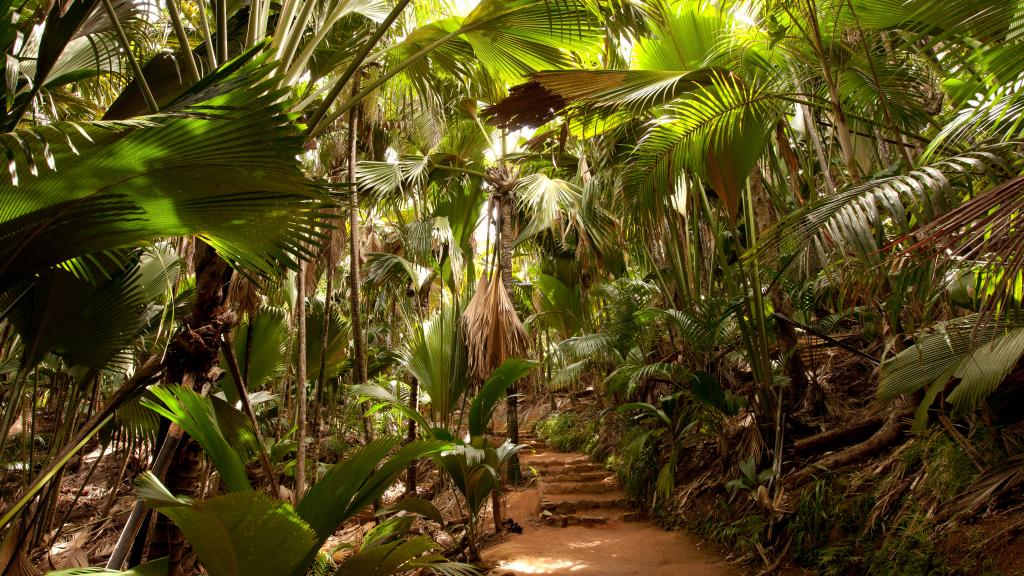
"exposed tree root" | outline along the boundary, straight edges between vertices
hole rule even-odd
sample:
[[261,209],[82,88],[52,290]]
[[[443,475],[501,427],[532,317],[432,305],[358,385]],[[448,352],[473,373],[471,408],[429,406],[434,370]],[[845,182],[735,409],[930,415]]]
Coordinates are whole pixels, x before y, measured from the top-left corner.
[[879,414],[804,438],[795,441],[793,445],[794,452],[798,454],[811,454],[850,444],[850,443],[867,439],[883,425],[886,419],[887,414]]
[[834,470],[854,464],[871,457],[894,444],[901,439],[906,429],[909,425],[907,418],[914,413],[915,407],[899,407],[892,410],[885,419],[880,428],[865,441],[835,453],[828,455],[787,477],[785,483],[791,486],[800,484],[811,477],[817,470]]

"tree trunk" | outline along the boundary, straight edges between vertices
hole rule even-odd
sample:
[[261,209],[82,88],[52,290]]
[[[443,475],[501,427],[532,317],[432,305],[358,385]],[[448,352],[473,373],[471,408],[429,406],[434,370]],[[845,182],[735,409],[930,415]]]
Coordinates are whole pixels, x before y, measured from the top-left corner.
[[[196,296],[194,310],[184,319],[183,326],[169,346],[167,354],[168,381],[205,393],[220,378],[219,355],[224,336],[236,322],[235,315],[226,306],[228,282],[233,271],[211,246],[197,239],[193,258],[196,281]],[[172,493],[197,497],[196,490],[201,461],[201,450],[186,436],[179,445],[168,471],[165,483]],[[167,522],[166,531],[170,567],[169,576],[190,576],[199,572],[195,555],[179,530]]]
[[494,490],[491,495],[492,502],[493,522],[496,535],[499,534],[503,531],[503,524],[501,504],[501,492],[498,490]]
[[[296,316],[297,359],[296,370],[296,418],[297,432],[296,436],[297,448],[295,478],[295,500],[299,501],[304,493],[306,481],[305,473],[306,461],[305,441],[306,437],[307,399],[306,395],[307,377],[306,316],[305,301],[306,297],[305,282],[305,266],[300,263],[300,267],[296,277],[297,299],[295,310]],[[325,316],[325,325],[327,320]]]
[[816,12],[812,8],[809,12],[812,36],[811,42],[822,68],[823,77],[829,91],[833,117],[834,128],[847,169],[850,180],[854,185],[859,185],[862,180],[860,170],[856,162],[851,135],[842,105],[836,81],[833,77],[829,58],[825,53]]
[[324,304],[324,321],[322,327],[319,371],[314,394],[312,423],[313,445],[313,457],[314,467],[318,467],[319,463],[320,425],[321,399],[326,378],[326,367],[328,350],[330,321],[332,310],[332,296],[334,289],[334,273],[335,269],[334,250],[333,246],[329,246],[325,254],[326,266],[326,292]]
[[[350,250],[350,298],[352,335],[354,343],[354,364],[353,383],[362,384],[368,380],[364,337],[361,319],[361,259],[359,209],[359,198],[356,183],[356,165],[358,160],[357,143],[358,106],[354,106],[349,110],[348,141],[349,150],[348,169],[348,180],[351,184],[349,202]],[[373,436],[372,429],[364,411],[362,421],[365,442],[370,442]],[[353,95],[359,91],[360,76],[357,72],[353,85]]]
[[[510,300],[514,302],[512,287],[512,233],[511,210],[512,197],[509,190],[505,190],[499,195],[500,215],[500,234],[499,265],[502,282]],[[506,400],[506,433],[510,441],[514,444],[519,444],[518,399],[518,384],[514,384],[508,388]],[[508,459],[507,480],[512,485],[518,485],[522,477],[518,456],[514,454]]]
[[[803,103],[797,106],[799,106],[803,120],[806,134],[815,153],[816,158],[823,175],[823,179],[828,196],[834,196],[836,192],[835,184],[831,172],[828,161],[825,155],[822,141],[816,127],[816,122],[811,108]],[[813,184],[814,180],[812,175],[810,181],[809,192],[810,196],[807,201],[814,201],[816,197],[815,190]],[[803,90],[798,80],[796,86],[799,93]]]
[[[408,465],[406,483],[406,495],[415,495],[417,488],[417,462],[414,460]],[[418,380],[413,376],[410,381],[410,390],[409,407],[414,412],[418,410]],[[415,441],[417,431],[416,420],[409,418],[407,424],[407,443]]]
[[[785,371],[791,382],[790,389],[785,407],[787,413],[791,413],[800,408],[812,387],[806,375],[807,369],[797,349],[798,336],[793,326],[787,323],[775,321],[779,353],[785,367]],[[757,237],[761,238],[777,221],[774,205],[765,186],[761,170],[756,165],[750,177],[750,182],[754,207]],[[775,310],[787,316],[793,315],[793,306],[777,283],[770,289],[770,297]]]

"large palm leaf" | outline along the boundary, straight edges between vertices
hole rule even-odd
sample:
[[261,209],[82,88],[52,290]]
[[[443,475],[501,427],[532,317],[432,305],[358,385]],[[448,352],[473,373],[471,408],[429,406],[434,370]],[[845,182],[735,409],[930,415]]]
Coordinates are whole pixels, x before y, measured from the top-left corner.
[[920,405],[926,410],[936,396],[953,380],[958,380],[946,398],[960,411],[972,409],[980,405],[1003,381],[1024,354],[1024,318],[1017,312],[1002,318],[990,318],[980,323],[977,314],[940,323],[932,331],[919,336],[916,343],[882,365],[878,393],[879,399],[888,400],[927,388],[926,400]]
[[5,290],[33,274],[74,257],[142,244],[160,237],[191,234],[199,235],[230,261],[261,271],[269,271],[282,262],[292,262],[305,251],[300,241],[315,241],[326,217],[321,211],[328,198],[304,176],[295,157],[302,147],[301,131],[286,111],[282,91],[272,89],[265,79],[273,66],[259,60],[216,83],[200,86],[168,114],[151,118],[148,123],[114,131],[83,124],[77,152],[66,146],[53,151],[39,140],[23,139],[23,147],[7,150],[12,162],[23,167],[32,157],[52,157],[52,168],[18,182],[0,183],[0,291]]
[[459,323],[460,309],[453,304],[446,304],[428,321],[414,328],[410,336],[403,360],[406,368],[418,381],[421,390],[429,396],[435,422],[446,428],[451,427],[451,420],[470,384],[467,349]]

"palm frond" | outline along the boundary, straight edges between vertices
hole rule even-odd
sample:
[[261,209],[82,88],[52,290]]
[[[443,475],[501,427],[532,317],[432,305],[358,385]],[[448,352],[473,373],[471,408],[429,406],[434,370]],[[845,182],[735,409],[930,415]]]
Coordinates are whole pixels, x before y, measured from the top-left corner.
[[[246,386],[250,393],[261,390],[268,380],[282,367],[288,349],[287,338],[286,311],[282,308],[265,305],[240,324],[234,341],[235,353],[237,359],[246,374]],[[238,400],[233,376],[222,357],[222,366],[225,370],[225,377],[223,388],[229,401],[234,402]],[[250,346],[252,350],[251,358],[247,356]],[[311,327],[308,332],[314,331]]]
[[929,394],[931,398],[953,379],[960,379],[946,398],[960,411],[975,409],[994,391],[1016,365],[1024,351],[1024,317],[1015,312],[1002,318],[989,319],[979,324],[979,316],[973,315],[944,322],[935,326],[934,331],[920,336],[915,344],[883,364],[878,389],[878,397],[883,400],[889,400],[903,394],[909,394],[925,388],[936,391]]
[[[308,253],[302,242],[317,243],[328,217],[322,210],[328,205],[328,197],[303,175],[296,157],[302,146],[301,132],[285,109],[282,90],[273,89],[265,78],[274,66],[258,60],[223,81],[234,88],[218,95],[216,87],[198,86],[197,92],[215,94],[207,100],[182,104],[182,108],[169,110],[186,116],[154,118],[159,126],[138,125],[130,130],[115,133],[93,126],[80,126],[88,138],[73,154],[70,149],[53,154],[55,171],[43,171],[18,183],[0,184],[0,290],[7,289],[23,279],[73,257],[149,242],[161,237],[198,234],[232,263],[265,273]],[[17,166],[46,153],[46,144],[36,139],[23,140],[23,145],[7,152]]]
[[824,253],[853,254],[876,263],[881,257],[879,250],[893,239],[892,233],[907,234],[916,226],[926,223],[961,203],[956,188],[967,187],[974,181],[986,179],[998,181],[1006,177],[1008,166],[1001,156],[1004,148],[990,148],[948,158],[914,170],[904,175],[886,177],[858,186],[808,205],[784,217],[760,239],[759,245],[749,256],[764,258],[773,253],[794,255],[815,247]]
[[717,74],[708,88],[702,88],[666,107],[666,111],[650,125],[633,154],[627,183],[638,192],[632,206],[635,217],[641,221],[661,212],[665,203],[676,187],[681,171],[689,170],[708,182],[719,196],[729,214],[734,218],[738,215],[740,194],[758,158],[764,153],[776,121],[780,114],[775,94],[764,84],[745,84],[736,78]]
[[391,457],[386,456],[402,442],[400,438],[384,437],[367,444],[343,461],[329,469],[323,478],[309,489],[296,508],[296,513],[312,527],[321,543],[331,536],[342,523],[368,506],[388,489],[395,478],[413,461],[437,452],[446,446],[444,442],[430,441],[417,441],[401,447]]
[[418,380],[421,390],[429,397],[435,421],[447,429],[451,423],[451,418],[469,385],[466,343],[459,322],[460,312],[454,304],[447,303],[426,322],[413,328],[403,359],[406,369]]
[[206,571],[212,576],[241,576],[263,572],[284,575],[297,576],[305,573],[306,559],[317,550],[316,534],[288,504],[251,490],[230,493],[203,500],[194,501],[173,496],[152,473],[146,472],[135,481],[139,498],[165,515],[183,532],[201,560]]
[[480,436],[484,434],[491,416],[499,400],[506,398],[506,390],[527,374],[537,363],[517,358],[508,358],[494,370],[474,397],[470,407],[468,429],[471,436]]
[[[144,397],[142,404],[178,425],[199,443],[214,463],[229,490],[236,492],[247,491],[250,487],[244,464],[238,454],[228,441],[219,421],[212,401],[193,390],[180,386],[156,386],[149,389],[154,399]],[[242,419],[236,421],[248,426],[248,420]]]
[[509,295],[499,277],[496,275],[489,280],[485,276],[481,277],[473,297],[467,305],[460,322],[465,335],[470,370],[475,377],[482,380],[487,378],[491,372],[508,359],[522,356],[529,347],[529,340]]

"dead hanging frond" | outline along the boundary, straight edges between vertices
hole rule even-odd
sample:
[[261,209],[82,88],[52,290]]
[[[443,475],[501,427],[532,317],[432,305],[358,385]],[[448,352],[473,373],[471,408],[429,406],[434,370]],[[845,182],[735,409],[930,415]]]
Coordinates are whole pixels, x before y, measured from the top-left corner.
[[[348,239],[347,230],[344,225],[339,225],[326,231],[326,237],[317,245],[313,247],[314,259],[305,265],[306,277],[306,287],[310,294],[315,290],[322,276],[329,270],[337,269],[346,250]],[[340,208],[332,208],[324,211],[341,224],[342,213]]]
[[477,379],[485,380],[493,370],[508,358],[521,357],[528,349],[528,336],[502,283],[497,276],[489,280],[484,276],[479,281],[474,295],[468,304],[462,316],[462,324],[467,344],[471,374]]
[[240,316],[244,315],[251,316],[259,307],[262,303],[258,287],[248,276],[236,272],[232,275],[228,289],[228,303],[235,311]]

